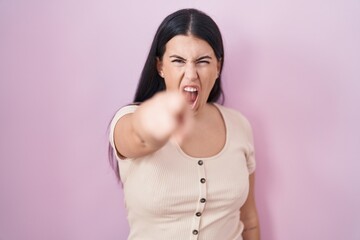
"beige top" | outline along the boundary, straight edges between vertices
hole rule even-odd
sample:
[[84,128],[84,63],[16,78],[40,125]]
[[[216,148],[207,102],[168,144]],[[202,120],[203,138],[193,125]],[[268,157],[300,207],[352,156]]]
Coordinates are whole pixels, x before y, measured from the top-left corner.
[[[244,227],[240,219],[240,208],[247,198],[249,187],[249,176],[255,169],[254,151],[251,128],[247,120],[238,112],[216,104],[221,113],[226,127],[226,142],[222,150],[214,156],[206,158],[195,158],[188,155],[177,145],[169,142],[163,147],[154,153],[138,159],[118,159],[130,229],[129,240],[182,240],[186,239],[213,240],[242,240],[242,232]],[[124,115],[135,111],[137,106],[131,105],[120,109],[114,117],[110,127],[110,142],[115,151],[113,136],[115,124]]]

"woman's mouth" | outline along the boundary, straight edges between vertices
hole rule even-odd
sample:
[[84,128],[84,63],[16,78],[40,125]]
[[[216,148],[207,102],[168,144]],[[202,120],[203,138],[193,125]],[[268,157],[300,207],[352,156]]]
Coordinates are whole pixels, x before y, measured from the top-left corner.
[[194,108],[198,95],[198,88],[190,86],[186,86],[185,88],[184,86],[183,92],[187,102],[193,107],[190,108]]

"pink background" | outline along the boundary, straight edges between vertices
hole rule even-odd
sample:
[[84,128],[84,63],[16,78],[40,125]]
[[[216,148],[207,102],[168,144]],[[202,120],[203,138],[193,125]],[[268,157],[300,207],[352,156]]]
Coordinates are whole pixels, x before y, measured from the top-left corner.
[[224,83],[227,105],[242,111],[253,124],[257,153],[257,179],[256,192],[263,240],[355,240],[360,239],[360,160],[360,80],[360,2],[355,0],[323,0],[217,1],[213,0],[161,1],[70,0],[58,1],[32,0],[1,0],[0,5],[0,198],[0,240],[71,240],[126,239],[128,229],[121,190],[107,161],[107,125],[117,108],[131,101],[151,40],[160,21],[169,13],[183,7],[197,7],[212,16],[222,30],[226,48]]

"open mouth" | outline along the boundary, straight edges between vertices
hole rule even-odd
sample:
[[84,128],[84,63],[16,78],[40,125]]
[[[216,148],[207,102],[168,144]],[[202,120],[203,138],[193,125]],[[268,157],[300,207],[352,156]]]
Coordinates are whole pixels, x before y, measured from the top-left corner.
[[186,86],[183,90],[186,100],[192,107],[193,108],[196,102],[198,96],[198,92],[199,92],[197,88],[195,87]]

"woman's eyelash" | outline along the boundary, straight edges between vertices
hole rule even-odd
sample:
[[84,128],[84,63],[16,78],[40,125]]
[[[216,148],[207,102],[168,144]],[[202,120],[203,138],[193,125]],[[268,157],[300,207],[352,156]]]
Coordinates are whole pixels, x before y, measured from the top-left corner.
[[184,61],[180,59],[175,59],[171,61],[173,62],[180,63],[184,63]]
[[[181,63],[185,63],[185,61],[180,59],[175,59],[170,62]],[[196,62],[199,63],[204,63],[209,64],[210,62],[205,60],[201,60],[201,61]]]
[[211,62],[203,60],[202,61],[198,61],[198,63],[205,63],[209,64]]

